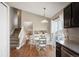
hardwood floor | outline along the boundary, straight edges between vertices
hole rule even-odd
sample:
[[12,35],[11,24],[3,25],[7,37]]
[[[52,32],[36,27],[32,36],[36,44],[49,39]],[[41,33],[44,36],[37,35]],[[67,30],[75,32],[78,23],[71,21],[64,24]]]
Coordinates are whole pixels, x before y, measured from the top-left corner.
[[51,57],[49,56],[53,57],[53,54],[51,54],[55,52],[54,51],[51,45],[48,45],[46,49],[38,50],[36,47],[29,44],[29,41],[26,41],[26,44],[21,48],[19,50],[15,48],[11,48],[10,52],[10,56],[13,57],[42,57],[40,56],[45,57]]

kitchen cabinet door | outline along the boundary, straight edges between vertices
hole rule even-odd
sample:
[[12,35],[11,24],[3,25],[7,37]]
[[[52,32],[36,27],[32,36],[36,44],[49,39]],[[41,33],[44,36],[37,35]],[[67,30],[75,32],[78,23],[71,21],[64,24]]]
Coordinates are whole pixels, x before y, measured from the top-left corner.
[[67,28],[71,27],[71,22],[70,24],[71,20],[71,4],[67,6],[64,10],[64,27]]
[[79,2],[76,2],[72,3],[72,21],[71,24],[72,22],[72,27],[79,27]]

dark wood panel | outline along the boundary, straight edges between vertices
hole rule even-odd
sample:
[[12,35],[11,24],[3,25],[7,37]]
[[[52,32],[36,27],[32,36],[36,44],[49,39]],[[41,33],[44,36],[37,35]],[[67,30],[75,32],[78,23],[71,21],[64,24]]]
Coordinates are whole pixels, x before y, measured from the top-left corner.
[[56,57],[61,57],[61,45],[60,44],[56,42]]
[[79,27],[79,2],[76,2],[72,3],[72,26],[75,27]]
[[71,49],[70,49],[67,47],[57,42],[56,43],[56,57],[79,57],[79,54]]
[[77,27],[79,27],[79,2],[74,2],[68,5],[68,6],[64,8],[64,28]]
[[64,27],[66,28],[71,27],[71,22],[70,24],[71,20],[71,4],[67,6],[64,10]]

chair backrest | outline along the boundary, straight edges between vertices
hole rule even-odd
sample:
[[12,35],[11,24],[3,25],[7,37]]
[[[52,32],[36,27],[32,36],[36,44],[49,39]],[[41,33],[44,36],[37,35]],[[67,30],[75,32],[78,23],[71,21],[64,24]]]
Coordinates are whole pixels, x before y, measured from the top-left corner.
[[41,35],[39,39],[39,45],[38,45],[40,48],[43,47],[41,48],[46,47],[47,41],[45,36],[43,35]]

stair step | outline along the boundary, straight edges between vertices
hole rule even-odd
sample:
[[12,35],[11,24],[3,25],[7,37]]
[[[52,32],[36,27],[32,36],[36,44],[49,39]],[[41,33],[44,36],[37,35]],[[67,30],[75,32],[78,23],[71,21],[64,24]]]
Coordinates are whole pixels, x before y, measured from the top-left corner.
[[21,29],[20,28],[16,28],[14,32],[10,37],[10,47],[18,47],[19,45],[19,38],[18,37]]
[[19,41],[10,41],[10,44],[19,44]]
[[9,38],[19,38],[16,36],[12,36]]
[[18,47],[20,45],[18,44],[11,44],[10,47]]
[[10,38],[10,42],[12,39],[13,41],[18,40],[20,39],[17,38]]
[[9,41],[20,41],[17,39],[12,39]]

